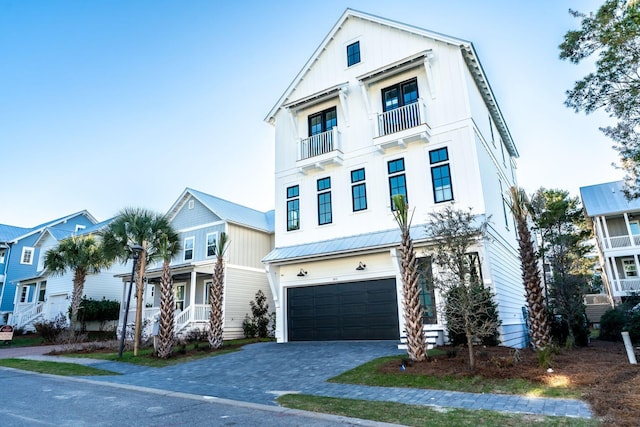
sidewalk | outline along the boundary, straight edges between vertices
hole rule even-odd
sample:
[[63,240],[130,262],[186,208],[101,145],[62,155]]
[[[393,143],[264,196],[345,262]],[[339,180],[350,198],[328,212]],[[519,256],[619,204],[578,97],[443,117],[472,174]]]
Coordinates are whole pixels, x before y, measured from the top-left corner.
[[[275,399],[280,395],[288,393],[301,393],[314,395],[377,401],[385,401],[439,407],[449,407],[476,410],[481,409],[516,413],[587,418],[591,418],[592,414],[588,404],[579,400],[531,397],[514,395],[468,393],[436,390],[390,387],[377,387],[326,382],[329,378],[377,357],[400,353],[394,345],[383,342],[360,342],[308,343],[264,343],[245,346],[242,351],[161,368],[150,368],[125,363],[88,359],[67,358],[37,354],[26,354],[15,357],[89,364],[94,367],[121,373],[117,376],[90,377],[92,381],[113,383],[188,394],[277,406]],[[0,349],[0,358],[5,354]]]

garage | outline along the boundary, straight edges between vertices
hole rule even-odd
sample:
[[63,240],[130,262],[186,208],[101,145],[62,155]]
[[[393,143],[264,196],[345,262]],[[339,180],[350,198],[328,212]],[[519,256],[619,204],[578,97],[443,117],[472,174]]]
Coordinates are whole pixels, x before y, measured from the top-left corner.
[[287,294],[288,341],[339,340],[392,340],[399,339],[399,325],[395,278],[378,280],[289,288]]

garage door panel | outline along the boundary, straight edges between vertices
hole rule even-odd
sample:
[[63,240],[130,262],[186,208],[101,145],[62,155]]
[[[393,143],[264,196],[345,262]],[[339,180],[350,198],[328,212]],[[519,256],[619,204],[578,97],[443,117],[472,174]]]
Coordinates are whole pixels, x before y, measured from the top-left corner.
[[354,340],[377,339],[398,339],[398,319],[395,278],[378,280],[314,286],[287,289],[288,309],[288,340]]

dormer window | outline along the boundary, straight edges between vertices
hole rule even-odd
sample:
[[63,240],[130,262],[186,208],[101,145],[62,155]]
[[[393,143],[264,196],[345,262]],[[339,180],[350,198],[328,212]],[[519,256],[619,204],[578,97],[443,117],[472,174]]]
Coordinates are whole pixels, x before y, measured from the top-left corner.
[[360,63],[361,59],[360,54],[360,48],[359,41],[356,42],[351,44],[347,46],[347,63],[349,67],[358,63]]

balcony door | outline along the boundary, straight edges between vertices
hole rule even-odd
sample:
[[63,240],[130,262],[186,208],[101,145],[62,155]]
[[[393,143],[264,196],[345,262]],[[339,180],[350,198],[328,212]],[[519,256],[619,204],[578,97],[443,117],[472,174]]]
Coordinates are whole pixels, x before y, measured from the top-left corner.
[[388,87],[382,90],[383,107],[383,111],[386,112],[417,102],[419,96],[418,91],[417,82],[416,78],[411,80]]

